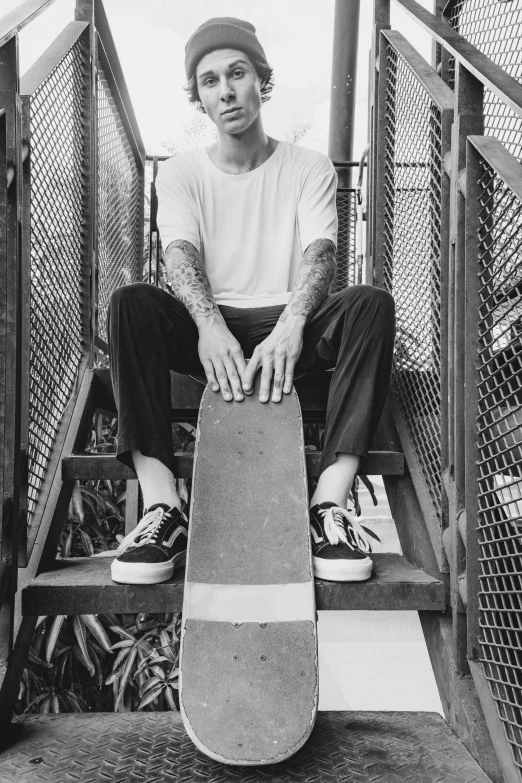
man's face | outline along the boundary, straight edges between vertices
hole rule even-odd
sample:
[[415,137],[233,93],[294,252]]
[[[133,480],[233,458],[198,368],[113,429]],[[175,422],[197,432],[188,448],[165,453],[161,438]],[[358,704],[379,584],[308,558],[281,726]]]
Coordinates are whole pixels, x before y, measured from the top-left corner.
[[196,71],[197,88],[201,102],[208,116],[216,125],[218,129],[228,134],[236,135],[247,129],[258,116],[261,106],[261,84],[257,73],[249,57],[243,52],[233,49],[218,49],[204,56],[198,64]]

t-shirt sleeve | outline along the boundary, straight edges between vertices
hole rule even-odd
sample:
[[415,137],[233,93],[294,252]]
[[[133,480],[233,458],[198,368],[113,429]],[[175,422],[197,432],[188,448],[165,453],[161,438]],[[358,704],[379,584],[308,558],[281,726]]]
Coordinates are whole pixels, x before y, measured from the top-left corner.
[[298,230],[303,254],[312,241],[319,239],[329,239],[337,246],[337,234],[338,224],[336,204],[337,174],[333,165],[329,159],[325,156],[313,164],[305,178],[297,210]]
[[184,240],[193,244],[200,251],[200,237],[199,222],[195,202],[188,173],[183,166],[168,165],[171,161],[167,161],[160,169],[156,181],[156,190],[158,202],[157,223],[164,251],[173,240]]

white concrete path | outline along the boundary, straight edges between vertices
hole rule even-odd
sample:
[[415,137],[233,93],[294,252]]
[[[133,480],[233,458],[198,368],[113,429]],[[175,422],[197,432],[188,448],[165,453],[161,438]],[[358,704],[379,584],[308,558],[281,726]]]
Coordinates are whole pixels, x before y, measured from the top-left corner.
[[[443,713],[428,654],[417,613],[408,611],[323,611],[318,613],[320,710],[433,711]],[[371,477],[379,503],[374,508],[367,490],[362,486],[360,498],[364,522],[381,537],[382,544],[377,551],[402,553],[387,501],[381,477]]]

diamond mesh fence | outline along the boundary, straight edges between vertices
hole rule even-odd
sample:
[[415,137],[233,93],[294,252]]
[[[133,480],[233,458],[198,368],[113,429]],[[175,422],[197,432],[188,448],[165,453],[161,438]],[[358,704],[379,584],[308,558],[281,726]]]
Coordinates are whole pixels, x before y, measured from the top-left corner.
[[31,522],[61,420],[74,388],[82,352],[83,329],[82,310],[82,265],[84,256],[83,211],[85,173],[83,169],[84,153],[84,95],[88,65],[84,46],[80,38],[33,94],[30,101],[31,161],[31,198],[30,269],[31,291],[30,320],[29,460],[28,497],[28,522]]
[[98,108],[98,293],[97,301],[98,313],[98,334],[103,340],[107,340],[106,325],[107,309],[112,292],[120,286],[141,279],[143,248],[138,246],[141,204],[141,177],[129,139],[110,89],[102,70],[98,70],[97,82]]
[[520,223],[522,219],[522,202],[486,162],[481,158],[481,182],[482,194],[479,217],[479,304],[478,469],[478,517],[480,556],[480,583],[479,602],[481,658],[516,764],[522,769],[522,436],[522,240],[520,236]]
[[330,288],[330,293],[336,293],[351,285],[361,282],[360,276],[362,272],[356,262],[355,240],[356,232],[356,194],[354,189],[346,189],[338,188],[336,200],[338,219],[337,267],[335,276]]
[[385,136],[385,193],[383,251],[383,285],[394,297],[396,306],[397,332],[392,379],[392,387],[422,469],[435,511],[442,520],[441,477],[441,217],[442,206],[441,112],[402,56],[388,43]]
[[[522,0],[509,0],[509,2],[491,2],[491,0],[458,0],[452,9],[450,19],[451,26],[507,73],[522,82],[522,63],[520,42],[522,34]],[[522,159],[522,119],[487,88],[484,93],[485,135],[495,135],[515,157]],[[450,85],[454,87],[454,60],[450,64]]]

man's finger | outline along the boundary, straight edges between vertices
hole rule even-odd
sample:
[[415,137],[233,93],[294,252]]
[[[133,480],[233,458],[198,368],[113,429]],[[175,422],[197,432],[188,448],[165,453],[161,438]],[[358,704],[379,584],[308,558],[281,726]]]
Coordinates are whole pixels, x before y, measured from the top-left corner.
[[267,402],[270,395],[270,389],[273,373],[273,362],[271,358],[265,357],[263,360],[259,398],[260,402]]
[[231,401],[233,398],[230,388],[228,380],[228,374],[226,368],[221,360],[214,360],[214,368],[215,372],[223,397],[227,401]]
[[260,365],[260,360],[258,352],[254,351],[254,353],[250,359],[247,365],[243,378],[243,388],[245,392],[251,394],[253,390],[253,386],[254,378],[258,369]]
[[272,402],[278,402],[282,399],[283,385],[285,378],[285,371],[286,357],[285,355],[279,356],[276,355],[274,366],[273,386],[272,397]]
[[244,357],[243,352],[239,346],[238,350],[232,351],[232,358],[236,366],[239,375],[240,381],[241,390],[244,391],[244,385],[243,387],[247,365]]
[[288,357],[287,357],[283,390],[285,394],[289,394],[292,390],[293,378],[295,369],[296,361]]
[[244,398],[239,374],[235,362],[229,357],[225,357],[223,361],[231,388],[232,388],[232,392],[236,401],[242,401]]
[[214,368],[211,362],[203,362],[204,369],[207,380],[213,392],[218,392],[220,388],[215,375]]

